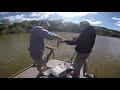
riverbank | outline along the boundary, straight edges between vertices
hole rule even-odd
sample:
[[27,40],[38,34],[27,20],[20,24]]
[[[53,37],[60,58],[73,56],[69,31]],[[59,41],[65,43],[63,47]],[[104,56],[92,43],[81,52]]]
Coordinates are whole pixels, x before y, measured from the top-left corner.
[[[38,21],[39,20],[34,20],[28,21],[26,20],[24,21],[11,23],[8,19],[1,19],[0,22],[4,23],[2,24],[0,24],[0,34],[8,34],[23,33],[28,33],[31,28],[39,24],[42,20]],[[80,33],[81,31],[80,27],[78,26],[79,25],[71,22],[65,22],[64,24],[63,20],[47,20],[52,27],[50,29],[51,31],[62,32],[67,32]],[[107,36],[116,37],[120,38],[120,32],[116,30],[109,29],[105,27],[96,26],[92,26],[95,28],[97,35]]]
[[[0,34],[0,36],[7,35],[15,35],[26,34],[30,34],[27,32],[23,33],[10,33],[4,34]],[[120,38],[120,37],[113,36],[101,35],[97,34],[97,35],[102,36],[111,37],[116,38]],[[74,32],[60,32],[61,33],[76,33]],[[75,34],[79,34],[81,33],[77,33]],[[54,32],[53,30],[52,32]],[[55,32],[56,32],[56,31],[55,30]],[[58,33],[59,33],[59,32],[58,32]]]

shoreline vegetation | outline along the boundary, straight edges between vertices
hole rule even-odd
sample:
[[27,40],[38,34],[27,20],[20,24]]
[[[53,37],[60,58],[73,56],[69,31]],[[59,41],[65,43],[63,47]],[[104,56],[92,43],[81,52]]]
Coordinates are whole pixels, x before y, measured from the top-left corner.
[[[10,34],[23,33],[29,33],[31,28],[39,24],[42,20],[41,21],[35,20],[27,21],[27,20],[19,22],[11,22],[7,19],[0,19],[0,35],[6,34]],[[67,32],[80,33],[81,31],[81,30],[78,25],[79,24],[77,24],[70,22],[63,22],[63,20],[45,20],[49,22],[52,27],[50,29],[51,31],[62,32]],[[97,35],[105,36],[116,37],[120,38],[120,32],[115,30],[110,29],[103,27],[98,26],[94,26],[95,29],[97,33]]]

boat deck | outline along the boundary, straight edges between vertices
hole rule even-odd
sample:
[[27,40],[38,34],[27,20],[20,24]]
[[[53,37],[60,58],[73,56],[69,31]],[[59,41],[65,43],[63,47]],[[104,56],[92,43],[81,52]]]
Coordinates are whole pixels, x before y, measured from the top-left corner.
[[[36,78],[39,73],[36,67],[30,67],[26,68],[27,69],[20,71],[22,72],[18,72],[17,74],[11,76],[10,78]],[[49,60],[47,64],[48,65],[52,67],[56,66],[57,65],[61,62],[63,62],[63,61],[52,59],[53,60]],[[80,74],[80,78],[87,78],[83,76],[83,69],[81,69]],[[48,72],[48,71],[49,70],[45,71]]]

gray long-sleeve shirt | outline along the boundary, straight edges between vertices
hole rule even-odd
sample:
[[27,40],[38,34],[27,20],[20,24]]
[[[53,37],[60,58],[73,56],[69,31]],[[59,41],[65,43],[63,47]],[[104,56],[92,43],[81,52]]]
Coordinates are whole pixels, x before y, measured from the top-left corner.
[[30,39],[30,43],[29,50],[32,55],[34,56],[38,55],[36,56],[42,55],[44,50],[45,50],[45,41],[44,40],[45,38],[51,40],[55,39],[59,39],[61,36],[58,35],[48,31],[49,30],[45,30],[43,27],[39,26],[36,26],[31,29]]

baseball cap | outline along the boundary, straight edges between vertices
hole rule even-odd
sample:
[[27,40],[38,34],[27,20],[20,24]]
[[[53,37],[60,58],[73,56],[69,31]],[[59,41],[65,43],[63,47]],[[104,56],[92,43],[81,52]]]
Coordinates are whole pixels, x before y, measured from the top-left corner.
[[45,24],[50,27],[51,27],[49,23],[46,21],[42,21],[40,24],[40,25]]
[[87,21],[81,21],[79,25],[79,26],[83,25],[87,25],[85,24],[89,25],[91,24]]

